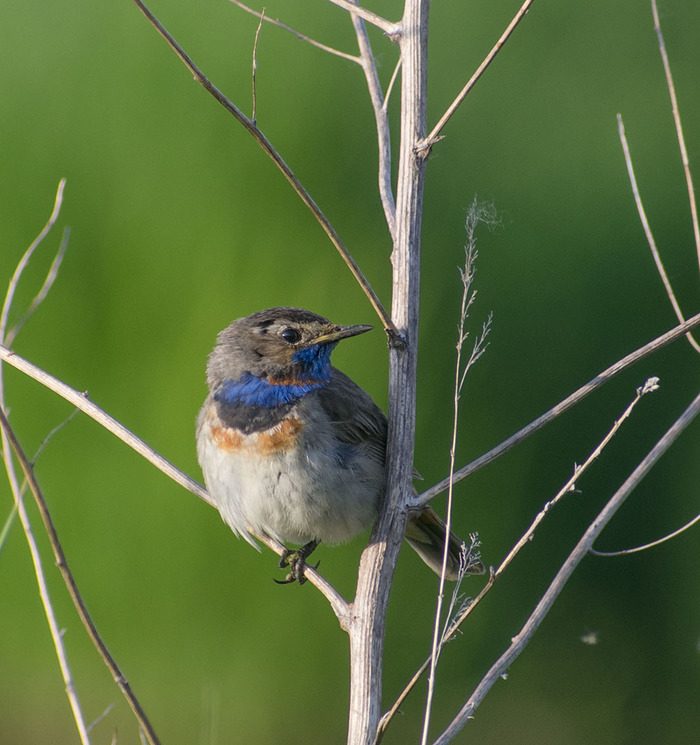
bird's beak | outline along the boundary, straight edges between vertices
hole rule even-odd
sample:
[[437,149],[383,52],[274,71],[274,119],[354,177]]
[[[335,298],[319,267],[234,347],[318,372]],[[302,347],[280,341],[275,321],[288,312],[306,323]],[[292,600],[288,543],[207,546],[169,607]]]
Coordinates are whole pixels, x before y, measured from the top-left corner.
[[373,327],[369,325],[361,325],[339,326],[335,325],[328,328],[326,332],[309,341],[308,345],[336,343],[340,340],[361,334],[371,330]]

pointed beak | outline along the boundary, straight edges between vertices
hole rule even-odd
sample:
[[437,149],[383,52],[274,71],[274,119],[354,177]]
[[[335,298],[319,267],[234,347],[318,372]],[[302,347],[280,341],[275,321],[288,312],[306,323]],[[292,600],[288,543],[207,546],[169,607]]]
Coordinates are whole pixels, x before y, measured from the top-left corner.
[[335,343],[343,339],[358,335],[370,331],[373,327],[369,325],[360,325],[342,326],[334,325],[329,327],[326,332],[321,334],[310,341],[307,346],[318,344],[324,344]]

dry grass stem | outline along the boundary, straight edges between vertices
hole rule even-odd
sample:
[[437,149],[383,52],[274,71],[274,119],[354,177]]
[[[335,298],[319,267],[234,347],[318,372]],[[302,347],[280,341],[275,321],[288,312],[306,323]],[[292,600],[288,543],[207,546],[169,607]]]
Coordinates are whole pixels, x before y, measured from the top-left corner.
[[[460,268],[462,291],[458,332],[453,393],[453,415],[450,452],[449,457],[449,479],[454,475],[459,419],[459,407],[461,396],[467,373],[485,350],[485,340],[490,328],[490,318],[483,326],[481,335],[475,342],[465,365],[462,361],[462,354],[469,335],[465,328],[470,309],[476,297],[476,291],[472,291],[478,253],[476,247],[476,228],[480,221],[493,221],[494,217],[490,207],[481,205],[474,199],[467,213],[466,226],[465,262],[464,269]],[[428,682],[421,741],[422,745],[427,745],[438,661],[446,628],[443,624],[442,611],[446,581],[445,577],[447,568],[449,552],[449,537],[452,525],[453,487],[452,481],[448,489],[442,569],[440,577],[435,610]],[[452,602],[456,601],[454,592]]]
[[46,296],[57,275],[64,254],[67,247],[67,233],[65,233],[48,273],[39,291],[26,312],[14,327],[8,331],[9,315],[16,290],[21,277],[32,256],[54,226],[60,214],[66,182],[65,178],[59,182],[52,212],[46,224],[35,240],[29,246],[18,263],[10,280],[0,316],[0,343],[10,346],[23,326]]
[[[39,550],[23,499],[26,484],[20,486],[12,456],[11,442],[4,424],[0,429],[0,442],[2,446],[2,455],[8,480],[14,499],[13,508],[5,523],[0,540],[0,549],[4,544],[17,514],[19,515],[32,560],[40,599],[46,617],[67,695],[81,743],[89,745],[89,732],[75,686],[63,638],[63,633],[58,623]],[[5,343],[6,339],[14,340],[22,327],[40,305],[54,281],[67,245],[66,232],[41,288],[20,320],[11,330],[7,330],[13,299],[23,273],[33,255],[55,224],[60,214],[66,180],[62,179],[59,183],[51,215],[45,226],[20,259],[10,280],[0,316],[0,342]],[[4,372],[0,363],[0,422],[6,422],[5,409]]]
[[15,475],[11,453],[12,446],[9,438],[4,411],[0,407],[0,427],[2,431],[2,438],[4,461],[10,487],[15,499],[15,505],[25,536],[32,560],[40,599],[46,617],[64,685],[65,690],[82,745],[90,745],[89,731],[76,689],[63,638],[63,632],[57,619],[47,582],[43,564],[30,519],[25,507],[21,487]]

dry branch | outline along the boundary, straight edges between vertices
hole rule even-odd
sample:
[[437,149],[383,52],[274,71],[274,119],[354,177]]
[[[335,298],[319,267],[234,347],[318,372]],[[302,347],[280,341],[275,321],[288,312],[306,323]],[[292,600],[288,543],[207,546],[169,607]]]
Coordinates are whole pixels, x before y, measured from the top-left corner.
[[[681,337],[694,328],[700,326],[700,312],[687,321],[677,326],[621,359],[599,374],[572,394],[498,445],[454,473],[454,483],[460,481],[491,462],[576,404],[599,387],[627,368],[649,355]],[[425,506],[434,498],[449,488],[450,482],[449,476],[411,500],[410,507],[417,508]]]
[[598,536],[630,494],[643,479],[653,466],[700,412],[700,393],[620,487],[591,524],[564,563],[529,617],[508,648],[491,667],[460,711],[443,733],[435,740],[434,745],[448,745],[471,718],[484,697],[523,651],[542,622],[571,575],[589,551]]

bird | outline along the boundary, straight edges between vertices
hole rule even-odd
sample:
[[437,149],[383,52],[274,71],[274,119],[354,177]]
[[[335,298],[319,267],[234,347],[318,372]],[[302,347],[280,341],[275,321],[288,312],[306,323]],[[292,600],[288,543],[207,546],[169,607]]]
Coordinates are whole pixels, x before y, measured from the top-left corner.
[[[305,582],[306,561],[319,543],[336,544],[346,542],[375,522],[385,489],[385,462],[388,424],[386,415],[363,388],[331,364],[331,354],[338,342],[372,330],[370,325],[337,325],[310,311],[293,307],[274,307],[237,319],[217,335],[217,343],[208,357],[206,377],[209,392],[196,420],[197,454],[209,495],[233,533],[260,550],[251,533],[264,534],[286,545],[278,566],[289,571],[280,584]],[[441,574],[446,531],[445,524],[431,507],[408,517],[405,539],[434,572]],[[446,578],[453,580],[461,573],[481,573],[485,570],[478,556],[450,532]]]

